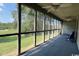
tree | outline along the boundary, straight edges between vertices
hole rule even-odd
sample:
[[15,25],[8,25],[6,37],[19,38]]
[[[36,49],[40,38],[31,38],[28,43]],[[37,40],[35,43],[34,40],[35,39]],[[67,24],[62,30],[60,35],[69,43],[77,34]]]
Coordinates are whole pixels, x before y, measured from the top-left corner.
[[[23,5],[21,5],[21,32],[26,32],[35,30],[34,29],[34,25],[35,11],[34,10]],[[38,17],[37,22],[37,29],[38,31],[43,30],[43,23],[44,17],[42,13],[38,12],[38,14],[37,19]],[[18,15],[17,11],[13,11],[12,13],[13,17],[15,20],[13,23],[15,27],[14,28],[18,27],[17,26],[17,18],[18,20],[17,13]],[[46,26],[47,26],[47,25],[46,24]]]
[[12,17],[14,18],[13,27],[15,30],[17,28],[17,24],[18,18],[18,14],[17,10],[14,10],[12,13]]
[[21,19],[22,22],[22,26],[21,24],[22,30],[22,32],[33,31],[34,29],[34,15],[33,10],[29,8],[22,5],[21,10],[22,8],[22,12],[21,14],[22,20]]

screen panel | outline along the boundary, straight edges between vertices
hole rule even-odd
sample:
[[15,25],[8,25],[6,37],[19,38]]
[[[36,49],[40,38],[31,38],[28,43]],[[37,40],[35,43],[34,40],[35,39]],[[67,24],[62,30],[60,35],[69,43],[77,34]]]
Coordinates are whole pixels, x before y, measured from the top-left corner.
[[17,32],[17,28],[18,14],[18,10],[17,12],[18,8],[17,10],[17,4],[13,3],[3,3],[3,5],[5,5],[0,7],[1,8],[0,13],[0,35],[5,34],[17,33],[18,31]]
[[16,35],[14,36],[10,36],[0,37],[0,57],[1,55],[4,56],[5,55],[6,56],[10,56],[8,55],[13,56],[18,55],[17,42],[17,36]]
[[50,30],[50,19],[47,15],[46,17],[45,22],[45,30]]
[[26,6],[22,5],[21,6],[21,32],[30,32],[34,31],[35,23],[35,11],[32,9]]
[[38,45],[44,42],[44,32],[37,32],[36,35],[36,45]]
[[53,31],[50,31],[50,38],[53,39],[54,35]]
[[49,31],[46,31],[45,34],[45,41],[49,40]]
[[40,12],[37,12],[37,31],[43,31],[43,25],[44,21],[43,23],[44,19],[44,14]]
[[27,51],[28,50],[34,47],[35,43],[35,34],[33,33],[29,33],[31,34],[22,34],[21,37],[21,52]]

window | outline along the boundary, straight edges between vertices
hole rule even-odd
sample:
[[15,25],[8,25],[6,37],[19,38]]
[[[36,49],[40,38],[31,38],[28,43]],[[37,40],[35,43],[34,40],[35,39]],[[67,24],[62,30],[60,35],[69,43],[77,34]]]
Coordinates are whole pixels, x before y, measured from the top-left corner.
[[45,34],[45,41],[49,40],[49,31],[46,31]]
[[37,27],[36,38],[36,45],[38,45],[44,42],[44,32],[37,32],[40,31],[44,31],[44,14],[40,12],[37,11],[37,25],[36,29]]
[[23,5],[21,5],[21,19],[22,17],[21,22],[21,32],[30,32],[34,31],[34,25],[35,15],[35,11],[34,10]]
[[54,24],[54,20],[55,19],[51,18],[51,29],[50,34],[50,38],[53,38],[54,34],[53,35]]
[[50,17],[46,15],[45,24],[45,31],[46,29],[45,34],[45,41],[49,40],[50,36],[50,30],[49,32],[50,28]]
[[36,45],[38,45],[44,42],[44,36],[43,32],[37,32],[36,35]]
[[40,13],[42,12],[37,12],[37,31],[43,31],[43,24],[44,18],[44,14]]
[[34,41],[35,37],[34,35],[36,34],[32,33],[30,34],[22,34],[21,37],[21,52],[27,51],[28,50],[34,47],[35,45],[34,46],[35,40]]
[[[19,55],[24,52],[44,42],[45,41],[49,40],[51,37],[51,39],[59,34],[61,31],[61,22],[56,20],[56,19],[53,18],[48,15],[43,13],[39,11],[34,9],[22,4],[18,4],[20,5],[13,3],[9,4],[3,4],[6,5],[2,7],[2,5],[1,8],[3,8],[4,11],[0,10],[0,55]],[[58,30],[58,34],[57,33]]]
[[50,35],[51,40],[54,36],[53,31],[49,31],[51,32]]
[[56,19],[54,19],[54,28],[55,30],[57,26],[56,22]]
[[30,49],[31,48],[32,48],[44,42],[45,39],[45,41],[50,40],[48,39],[55,37],[53,36],[57,36],[57,30],[58,32],[57,24],[58,24],[56,19],[49,17],[48,15],[41,12],[37,10],[35,10],[24,5],[21,5],[21,35],[20,33],[21,37],[21,53]]
[[57,20],[55,18],[54,21],[54,36],[55,38],[58,34],[57,24]]
[[0,37],[0,55],[11,55],[12,56],[17,55],[17,50],[18,52],[17,47],[17,36],[7,36],[3,37]]
[[[5,5],[0,7],[2,10],[0,12],[0,35],[5,34],[17,33],[17,25],[18,17],[17,13],[17,9],[16,5],[18,4],[9,4],[5,3],[2,5]],[[12,8],[9,8],[10,7]]]
[[31,33],[27,34],[26,35],[27,32],[31,32],[35,31],[35,11],[32,9],[26,6],[22,5],[21,6],[21,19],[22,17],[21,22],[21,32],[24,33],[25,33],[25,34],[22,34],[21,37],[21,52],[27,51],[28,50],[33,47],[34,47],[35,41],[35,33]]
[[[3,3],[2,5],[4,6],[0,6],[1,10],[0,10],[0,55],[17,55],[17,51],[19,50],[17,49],[17,42],[18,40],[17,40],[17,36],[16,33],[18,33],[18,31],[17,31],[17,25],[19,24],[17,22],[18,21],[18,11],[17,10],[19,10],[17,9],[17,4],[14,3]],[[12,34],[11,36],[10,34]],[[8,36],[9,34],[10,36]],[[5,35],[6,34],[6,35]],[[14,34],[15,34],[15,35]],[[7,36],[6,35],[7,35]]]
[[54,28],[54,19],[52,17],[51,22],[51,30],[55,29]]
[[59,21],[57,19],[57,36],[59,33]]
[[45,30],[50,30],[50,19],[47,15],[45,22]]
[[61,22],[59,20],[59,35],[61,32]]

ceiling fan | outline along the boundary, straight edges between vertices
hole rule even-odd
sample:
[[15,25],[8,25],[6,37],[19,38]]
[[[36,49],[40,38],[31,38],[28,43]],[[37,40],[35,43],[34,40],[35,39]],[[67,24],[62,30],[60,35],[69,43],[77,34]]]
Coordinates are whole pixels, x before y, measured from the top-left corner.
[[52,4],[42,7],[43,8],[48,9],[48,12],[55,11],[59,8],[62,7],[69,7],[73,4],[65,3],[50,3]]

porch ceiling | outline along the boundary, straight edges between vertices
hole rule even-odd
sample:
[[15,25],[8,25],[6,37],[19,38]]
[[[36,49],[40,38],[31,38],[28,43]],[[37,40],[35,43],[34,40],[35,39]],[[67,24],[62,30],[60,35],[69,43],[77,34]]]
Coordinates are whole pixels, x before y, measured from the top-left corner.
[[37,5],[41,5],[40,6],[48,11],[48,14],[50,12],[58,16],[64,20],[65,21],[70,21],[76,18],[78,18],[79,14],[79,4],[77,3],[40,3]]

